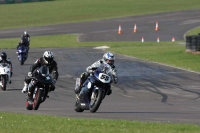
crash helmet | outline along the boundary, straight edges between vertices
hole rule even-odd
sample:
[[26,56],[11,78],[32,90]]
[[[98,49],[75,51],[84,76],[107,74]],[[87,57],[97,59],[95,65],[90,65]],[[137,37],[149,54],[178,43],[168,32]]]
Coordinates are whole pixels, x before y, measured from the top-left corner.
[[49,51],[45,51],[43,55],[43,58],[46,64],[50,64],[52,62],[54,58],[53,52]]
[[7,54],[4,52],[2,52],[1,57],[2,60],[6,60],[7,58]]
[[113,53],[107,52],[109,53],[105,53],[103,56],[103,60],[108,64],[111,66],[113,66],[115,61],[115,57]]
[[24,31],[24,34],[22,35],[26,36],[28,34],[27,31]]

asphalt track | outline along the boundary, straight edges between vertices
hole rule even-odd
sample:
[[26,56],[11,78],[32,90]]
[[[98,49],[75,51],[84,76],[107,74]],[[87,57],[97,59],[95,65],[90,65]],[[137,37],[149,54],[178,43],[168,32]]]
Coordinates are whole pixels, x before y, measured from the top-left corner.
[[[83,48],[50,49],[30,49],[29,58],[22,67],[16,58],[15,49],[1,49],[1,51],[6,51],[13,63],[13,73],[12,84],[7,85],[7,91],[0,91],[0,111],[33,114],[44,114],[62,116],[81,118],[95,118],[118,119],[134,120],[160,122],[191,123],[200,123],[200,89],[199,74],[164,65],[116,54],[116,67],[118,68],[119,84],[112,86],[113,94],[105,98],[99,109],[96,113],[90,113],[89,111],[85,111],[82,113],[76,113],[74,110],[75,95],[74,94],[75,79],[84,71],[86,67],[102,57],[104,50],[94,49],[91,47],[81,47]],[[140,41],[142,35],[148,41],[155,41],[155,39],[159,34],[161,41],[171,41],[172,36],[179,40],[183,40],[183,34],[190,29],[199,26],[200,22],[199,18],[200,14],[200,10],[192,10],[190,11],[185,11],[147,15],[142,16],[130,17],[89,22],[36,27],[1,30],[0,31],[0,38],[4,38],[19,37],[24,30],[27,30],[31,36],[61,34],[81,34],[77,40],[82,41]],[[48,95],[51,97],[42,103],[38,111],[30,111],[26,110],[25,105],[26,100],[25,95],[21,93],[24,78],[29,70],[30,65],[33,64],[36,59],[41,56],[45,50],[50,50],[54,52],[56,61],[57,61],[60,75],[56,85],[56,90]],[[122,25],[123,34],[117,36],[118,24]],[[134,34],[132,29],[135,23],[137,23],[138,33]],[[159,31],[154,31],[156,21],[159,21]]]

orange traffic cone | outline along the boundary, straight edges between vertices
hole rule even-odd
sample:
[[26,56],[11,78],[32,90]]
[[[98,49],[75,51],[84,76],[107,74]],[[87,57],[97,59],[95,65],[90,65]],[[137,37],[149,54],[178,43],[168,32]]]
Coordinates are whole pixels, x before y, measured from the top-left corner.
[[157,42],[160,42],[160,38],[158,36],[157,38]]
[[158,22],[156,22],[155,30],[158,31],[159,30],[158,26]]
[[172,42],[176,41],[175,40],[174,36],[172,39]]
[[121,24],[120,26],[119,24],[118,34],[122,34]]
[[134,27],[134,31],[132,32],[136,33],[137,31],[137,27],[135,23]]
[[142,37],[141,42],[144,42],[144,37]]

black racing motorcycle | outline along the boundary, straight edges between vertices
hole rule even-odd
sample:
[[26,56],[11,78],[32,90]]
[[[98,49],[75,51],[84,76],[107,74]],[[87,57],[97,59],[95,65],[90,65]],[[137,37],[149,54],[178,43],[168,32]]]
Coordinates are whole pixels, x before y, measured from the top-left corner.
[[35,72],[34,73],[32,77],[31,76],[31,80],[30,84],[34,85],[33,99],[29,99],[28,96],[30,94],[27,94],[26,108],[29,110],[33,110],[31,109],[37,110],[42,102],[44,102],[48,96],[48,92],[50,92],[53,85],[53,80],[49,73],[49,70],[47,66],[42,66]]

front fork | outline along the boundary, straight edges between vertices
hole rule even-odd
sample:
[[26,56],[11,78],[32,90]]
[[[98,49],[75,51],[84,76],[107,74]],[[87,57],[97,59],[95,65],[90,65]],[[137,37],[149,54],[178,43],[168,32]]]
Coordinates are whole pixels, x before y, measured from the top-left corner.
[[34,90],[33,97],[33,99],[37,98],[35,97],[38,96],[37,92],[38,94],[40,89],[43,93],[42,97],[41,98],[41,102],[44,102],[45,98],[45,94],[46,96],[44,88],[39,88],[36,86]]

